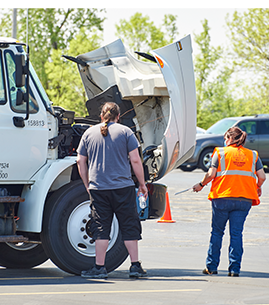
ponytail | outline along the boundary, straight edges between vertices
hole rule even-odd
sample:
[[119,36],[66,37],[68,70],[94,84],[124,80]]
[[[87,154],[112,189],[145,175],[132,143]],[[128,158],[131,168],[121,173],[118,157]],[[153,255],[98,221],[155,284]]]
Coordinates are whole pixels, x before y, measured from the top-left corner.
[[243,132],[239,127],[232,127],[228,129],[225,134],[224,137],[231,138],[232,140],[230,144],[231,145],[236,144],[237,147],[241,145],[244,145],[246,140],[247,134],[244,130]]
[[120,113],[120,109],[118,105],[116,103],[112,102],[106,102],[102,108],[101,114],[102,118],[102,122],[105,124],[101,126],[101,133],[105,138],[108,134],[108,123],[112,121],[112,122],[116,120],[117,117]]

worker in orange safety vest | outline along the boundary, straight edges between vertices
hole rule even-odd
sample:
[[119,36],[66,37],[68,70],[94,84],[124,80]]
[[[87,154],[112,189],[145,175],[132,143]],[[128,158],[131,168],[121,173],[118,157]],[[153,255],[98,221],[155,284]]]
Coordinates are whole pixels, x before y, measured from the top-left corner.
[[212,184],[208,199],[212,201],[212,230],[206,263],[206,267],[203,271],[204,274],[217,274],[223,237],[227,221],[229,220],[230,236],[228,276],[239,276],[243,252],[243,247],[242,234],[246,218],[252,205],[258,205],[260,202],[259,198],[262,192],[261,187],[266,178],[261,161],[257,152],[243,147],[246,140],[247,134],[238,127],[233,127],[228,129],[224,136],[226,147],[216,147],[212,155],[212,163],[210,168],[201,181],[193,186],[193,191],[198,192],[202,190],[204,186],[212,180]]

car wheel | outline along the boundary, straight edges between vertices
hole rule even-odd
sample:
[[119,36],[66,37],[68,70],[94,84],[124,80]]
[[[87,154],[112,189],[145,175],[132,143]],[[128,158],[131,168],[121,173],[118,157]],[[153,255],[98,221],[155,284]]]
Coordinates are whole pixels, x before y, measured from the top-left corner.
[[199,160],[199,169],[200,167],[203,171],[207,172],[211,165],[212,154],[213,152],[213,148],[207,148],[209,149],[205,149],[201,154]]
[[178,167],[183,171],[188,172],[190,172],[196,169],[198,167],[196,166],[184,166],[182,165]]
[[[89,232],[89,223],[91,219],[90,212],[90,206],[89,195],[81,181],[74,181],[55,192],[47,201],[45,208],[43,227],[41,238],[44,249],[54,264],[64,271],[75,274],[80,274],[82,270],[86,270],[93,266],[95,262],[95,245],[91,239],[91,232]],[[122,264],[128,256],[128,253],[121,236],[117,219],[114,217],[111,228],[109,244],[107,251],[105,264],[108,272],[112,271]]]

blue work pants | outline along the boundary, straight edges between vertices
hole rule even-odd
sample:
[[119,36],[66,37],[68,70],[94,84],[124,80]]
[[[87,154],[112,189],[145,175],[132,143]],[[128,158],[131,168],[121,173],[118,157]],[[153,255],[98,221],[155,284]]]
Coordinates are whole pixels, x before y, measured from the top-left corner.
[[234,273],[240,273],[241,263],[243,252],[243,247],[242,234],[244,226],[244,223],[251,207],[252,203],[243,199],[241,200],[229,198],[220,198],[212,200],[212,229],[206,264],[208,271],[217,271],[219,263],[222,244],[222,240],[224,233],[227,221],[229,220],[230,239],[229,252],[229,266],[228,271]]

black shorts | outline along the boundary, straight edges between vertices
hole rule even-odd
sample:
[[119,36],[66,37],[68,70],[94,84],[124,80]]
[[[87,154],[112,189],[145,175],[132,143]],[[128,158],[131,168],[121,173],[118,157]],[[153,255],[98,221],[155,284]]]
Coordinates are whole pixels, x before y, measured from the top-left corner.
[[136,197],[135,186],[118,189],[110,190],[90,190],[90,195],[91,205],[90,203],[92,218],[90,228],[94,240],[99,239],[109,239],[110,231],[114,213],[118,219],[119,225],[123,240],[141,240],[141,225],[137,210],[136,201]]

